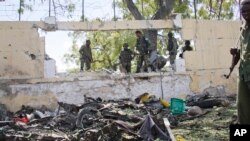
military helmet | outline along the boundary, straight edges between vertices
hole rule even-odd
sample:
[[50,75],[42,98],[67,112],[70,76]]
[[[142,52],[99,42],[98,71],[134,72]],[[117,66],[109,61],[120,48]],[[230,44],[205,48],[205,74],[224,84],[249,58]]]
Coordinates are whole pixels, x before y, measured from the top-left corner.
[[250,21],[250,0],[245,0],[241,2],[241,4],[240,11],[243,17],[246,21]]
[[190,41],[188,40],[187,40],[184,42],[186,43],[184,44],[189,46],[190,45]]
[[124,47],[128,47],[128,43],[124,43],[123,46]]
[[134,33],[138,34],[142,34],[142,32],[138,30]]
[[173,37],[173,33],[171,32],[169,32],[168,35],[168,37]]

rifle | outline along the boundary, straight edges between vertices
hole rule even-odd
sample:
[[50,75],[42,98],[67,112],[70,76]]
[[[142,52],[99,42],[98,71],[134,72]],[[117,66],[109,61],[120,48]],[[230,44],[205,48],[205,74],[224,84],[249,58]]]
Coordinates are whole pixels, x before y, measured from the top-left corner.
[[230,67],[230,71],[228,75],[224,75],[226,79],[228,79],[233,71],[235,67],[238,63],[240,59],[240,49],[236,48],[232,48],[231,47],[230,52],[232,56],[232,63]]
[[[230,69],[230,71],[228,75],[225,74],[224,76],[226,79],[230,79],[229,78],[235,67],[238,63],[240,59],[240,50],[238,45],[240,40],[240,37],[239,37],[237,42],[235,46],[235,47],[230,49],[230,53],[232,56],[232,63],[229,69]],[[241,31],[240,36],[242,32],[243,31]]]

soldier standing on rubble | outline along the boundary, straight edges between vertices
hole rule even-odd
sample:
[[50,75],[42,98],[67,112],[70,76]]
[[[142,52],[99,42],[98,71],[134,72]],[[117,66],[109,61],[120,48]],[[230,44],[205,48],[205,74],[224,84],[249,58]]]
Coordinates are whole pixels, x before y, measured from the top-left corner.
[[170,32],[168,34],[168,45],[167,50],[169,51],[170,59],[170,63],[173,68],[173,66],[176,58],[178,46],[177,41],[173,36],[173,34],[174,33]]
[[136,31],[135,33],[137,37],[136,45],[136,49],[139,53],[138,59],[137,62],[137,68],[136,73],[142,72],[141,71],[142,68],[145,72],[149,71],[147,69],[149,61],[148,62],[149,54],[149,43],[143,35],[141,31]]
[[120,54],[119,58],[121,65],[121,71],[126,73],[130,73],[131,71],[131,62],[133,58],[132,56],[133,52],[128,48],[128,44],[126,43],[123,44],[123,49]]
[[90,40],[86,40],[86,44],[81,46],[80,51],[79,49],[80,57],[80,62],[81,64],[80,69],[82,72],[85,65],[86,70],[90,70],[91,66],[91,64],[93,61],[92,57],[92,53],[90,45],[91,44]]
[[239,76],[240,76],[238,91],[238,98],[237,102],[238,110],[238,115],[239,123],[242,124],[250,124],[250,111],[249,109],[250,105],[249,101],[250,103],[250,0],[245,0],[241,3],[241,7],[240,11],[242,15],[242,16],[245,20],[245,23],[242,29],[241,40],[241,48],[239,52],[240,58]]

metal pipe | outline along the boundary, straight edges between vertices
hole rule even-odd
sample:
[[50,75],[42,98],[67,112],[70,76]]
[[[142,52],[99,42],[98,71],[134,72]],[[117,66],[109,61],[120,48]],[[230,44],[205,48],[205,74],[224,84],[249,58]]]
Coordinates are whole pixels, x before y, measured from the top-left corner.
[[22,0],[20,0],[19,7],[19,21],[21,21],[21,17],[22,9],[21,11]]
[[116,21],[116,9],[115,0],[113,0],[113,7],[114,17],[114,21]]
[[49,18],[51,15],[51,0],[49,0]]

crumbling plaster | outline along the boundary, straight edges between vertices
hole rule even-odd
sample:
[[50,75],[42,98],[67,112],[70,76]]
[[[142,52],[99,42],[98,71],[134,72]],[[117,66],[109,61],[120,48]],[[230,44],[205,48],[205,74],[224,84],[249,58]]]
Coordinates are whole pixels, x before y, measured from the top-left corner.
[[[142,76],[127,77],[119,78],[112,78],[108,75],[101,75],[101,77],[97,78],[95,73],[91,73],[76,77],[72,77],[72,80],[67,79],[63,80],[58,80],[54,79],[54,82],[40,83],[38,81],[34,84],[27,81],[22,84],[9,84],[10,94],[2,94],[0,99],[0,103],[6,104],[7,107],[12,111],[19,109],[22,104],[28,105],[37,106],[45,105],[51,108],[56,108],[56,102],[59,101],[70,103],[80,104],[84,102],[84,95],[93,97],[95,98],[100,97],[106,99],[135,98],[143,93],[147,92],[151,94],[156,95],[156,97],[161,97],[161,91],[160,78],[159,74],[155,74],[151,75],[146,74]],[[164,98],[168,100],[173,97],[183,98],[187,95],[193,94],[189,87],[191,80],[189,76],[181,74],[177,75],[169,74],[164,74],[162,81],[163,86]],[[84,78],[84,75],[89,75],[89,79],[80,80],[78,79]]]

